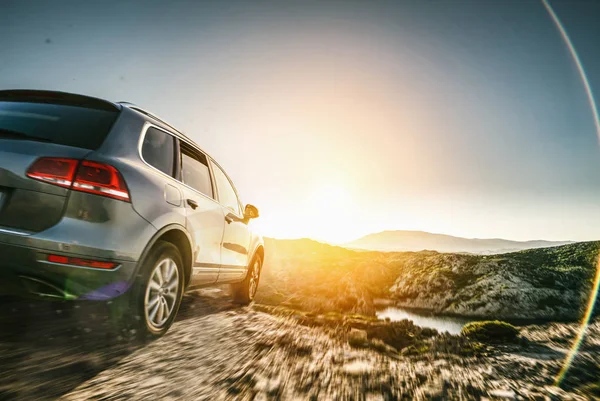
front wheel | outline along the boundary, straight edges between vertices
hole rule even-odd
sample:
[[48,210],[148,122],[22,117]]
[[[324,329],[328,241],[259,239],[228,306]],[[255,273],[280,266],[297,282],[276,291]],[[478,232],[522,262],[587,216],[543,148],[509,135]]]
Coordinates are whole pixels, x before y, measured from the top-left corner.
[[233,299],[235,303],[243,305],[249,305],[254,299],[258,287],[262,265],[262,260],[260,256],[256,255],[249,267],[246,277],[242,282],[232,285]]

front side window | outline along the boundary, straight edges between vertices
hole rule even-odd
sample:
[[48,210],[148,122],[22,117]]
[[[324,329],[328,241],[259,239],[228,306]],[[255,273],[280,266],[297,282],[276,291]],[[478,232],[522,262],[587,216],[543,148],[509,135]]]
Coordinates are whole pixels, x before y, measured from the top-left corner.
[[152,127],[149,127],[145,135],[142,147],[142,157],[146,162],[157,169],[170,176],[173,176],[174,168],[174,144],[175,140],[174,137],[163,131]]
[[183,183],[207,196],[214,198],[209,169],[205,155],[192,148],[183,142],[181,142],[182,179]]
[[230,181],[223,171],[216,164],[211,161],[216,183],[219,201],[222,205],[226,207],[236,214],[241,215],[241,211],[237,195]]

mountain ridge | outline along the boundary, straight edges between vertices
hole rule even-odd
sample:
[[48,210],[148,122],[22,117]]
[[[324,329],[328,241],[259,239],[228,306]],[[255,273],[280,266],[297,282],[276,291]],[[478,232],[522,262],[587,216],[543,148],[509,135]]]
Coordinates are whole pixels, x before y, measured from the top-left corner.
[[570,244],[576,241],[561,241],[539,240],[518,241],[499,238],[468,238],[422,231],[406,230],[388,230],[370,234],[340,245],[352,249],[399,252],[408,251],[432,250],[440,252],[487,254],[515,252],[521,250],[550,247]]

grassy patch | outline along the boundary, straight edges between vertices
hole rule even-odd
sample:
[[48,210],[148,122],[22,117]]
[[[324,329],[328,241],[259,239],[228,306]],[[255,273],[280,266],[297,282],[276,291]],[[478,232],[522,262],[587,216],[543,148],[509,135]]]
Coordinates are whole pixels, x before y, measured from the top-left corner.
[[403,356],[404,355],[419,355],[427,353],[430,351],[430,345],[425,343],[421,342],[407,347],[402,351]]
[[494,321],[490,321],[472,322],[465,325],[461,332],[463,336],[486,343],[515,342],[518,340],[520,332],[516,327],[506,322],[496,320]]

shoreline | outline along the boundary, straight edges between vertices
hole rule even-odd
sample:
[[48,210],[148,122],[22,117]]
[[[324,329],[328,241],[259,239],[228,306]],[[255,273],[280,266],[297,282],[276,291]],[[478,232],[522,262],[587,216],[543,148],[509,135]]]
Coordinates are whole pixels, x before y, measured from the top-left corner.
[[441,313],[429,308],[421,308],[412,306],[408,306],[391,299],[378,299],[374,304],[377,313],[388,308],[395,308],[404,310],[425,317],[453,318],[472,321],[500,320],[518,326],[524,326],[551,323],[563,323],[567,324],[580,322],[581,318],[574,319],[558,318],[536,318],[510,317],[502,316],[498,317],[481,315],[467,315],[451,313]]

